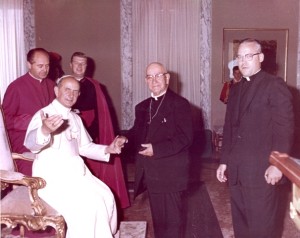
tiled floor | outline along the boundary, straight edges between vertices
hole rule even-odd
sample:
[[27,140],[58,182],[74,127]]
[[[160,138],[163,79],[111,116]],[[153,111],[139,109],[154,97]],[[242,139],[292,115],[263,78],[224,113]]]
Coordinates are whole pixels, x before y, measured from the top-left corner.
[[[220,227],[224,238],[234,238],[231,218],[230,209],[228,189],[226,184],[218,182],[215,177],[215,171],[218,165],[217,159],[207,160],[200,165],[199,174],[200,179],[205,182],[212,203],[219,222]],[[154,238],[152,225],[151,216],[148,199],[146,194],[139,196],[136,200],[132,201],[132,206],[124,210],[124,220],[139,221],[147,221],[147,234],[146,238]],[[283,238],[300,238],[300,231],[297,230],[294,224],[289,216],[289,211],[287,211],[285,219],[284,228]],[[134,166],[133,164],[129,164],[127,168],[129,180],[133,181]],[[130,192],[131,200],[132,198],[132,192]]]

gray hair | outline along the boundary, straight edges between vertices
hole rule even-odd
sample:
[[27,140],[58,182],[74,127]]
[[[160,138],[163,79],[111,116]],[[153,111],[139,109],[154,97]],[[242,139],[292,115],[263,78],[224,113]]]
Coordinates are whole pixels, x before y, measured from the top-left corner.
[[57,79],[56,82],[56,84],[59,88],[61,85],[64,80],[64,79],[68,78],[72,78],[76,80],[77,82],[78,80],[72,75],[63,75],[63,76]]

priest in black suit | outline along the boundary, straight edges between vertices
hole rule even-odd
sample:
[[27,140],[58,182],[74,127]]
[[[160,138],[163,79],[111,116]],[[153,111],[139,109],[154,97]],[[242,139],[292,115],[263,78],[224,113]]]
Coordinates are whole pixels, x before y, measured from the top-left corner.
[[228,179],[231,198],[231,204],[234,232],[236,238],[271,238],[281,237],[281,231],[284,214],[280,213],[283,204],[281,200],[285,181],[282,172],[268,162],[271,151],[277,151],[289,154],[293,141],[294,119],[291,93],[283,79],[267,73],[260,68],[264,58],[261,45],[256,39],[245,39],[239,46],[237,56],[238,66],[244,78],[239,84],[235,84],[231,89],[227,106],[223,136],[223,145],[220,164],[216,175],[219,181],[224,182]]
[[192,117],[190,104],[186,99],[168,89],[170,75],[162,64],[157,62],[153,62],[147,66],[145,80],[151,92],[151,96],[137,105],[135,109],[135,120],[134,125],[126,135],[130,142],[134,143],[134,147],[136,159],[135,197],[147,189],[149,197],[153,223],[154,227],[155,238],[175,238],[183,237],[184,220],[185,194],[188,185],[189,173],[189,149],[193,140]]

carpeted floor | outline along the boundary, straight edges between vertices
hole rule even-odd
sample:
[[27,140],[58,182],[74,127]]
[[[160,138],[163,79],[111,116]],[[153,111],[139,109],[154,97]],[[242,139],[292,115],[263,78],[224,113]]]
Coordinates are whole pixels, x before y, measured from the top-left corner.
[[[188,191],[187,195],[188,203],[187,213],[187,217],[186,238],[222,238],[222,232],[215,212],[208,193],[205,183],[196,183],[192,184]],[[132,202],[132,206],[124,210],[124,220],[133,221],[147,221],[147,238],[153,238],[154,236],[151,217],[151,212],[149,207],[149,203],[147,193],[144,193],[138,197]]]
[[222,238],[222,232],[213,206],[204,181],[200,183],[195,183],[191,185],[188,191],[188,201],[187,218],[187,222],[186,237],[191,238]]
[[[215,177],[215,172],[219,162],[215,158],[211,158],[201,161],[203,162],[194,164],[192,173],[194,177],[194,182],[189,191],[188,226],[186,238],[217,238],[221,237],[228,238],[234,238],[230,209],[230,204],[227,184],[218,182]],[[146,238],[154,238],[148,198],[146,192],[132,202],[132,206],[124,210],[124,220],[133,221],[147,221],[147,234]],[[289,215],[289,209],[287,209],[284,221],[284,229],[282,238],[300,238],[300,232],[296,227]],[[133,179],[134,169],[134,165],[130,163],[127,167],[129,181]],[[197,183],[196,181],[201,181],[204,183]],[[132,200],[132,191],[130,194]]]

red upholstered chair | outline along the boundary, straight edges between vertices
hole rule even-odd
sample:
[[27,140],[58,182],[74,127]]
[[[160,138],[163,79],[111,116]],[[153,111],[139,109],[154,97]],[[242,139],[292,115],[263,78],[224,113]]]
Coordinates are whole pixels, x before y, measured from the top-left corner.
[[38,196],[38,189],[45,187],[46,183],[44,179],[37,177],[29,177],[17,172],[16,172],[13,160],[16,159],[30,159],[27,154],[26,156],[12,153],[9,144],[3,117],[2,105],[0,104],[1,113],[0,116],[0,171],[2,195],[7,193],[1,200],[1,228],[8,230],[20,226],[20,237],[24,237],[24,227],[32,231],[44,230],[49,226],[54,228],[56,233],[55,234],[57,238],[65,238],[65,222],[63,217]]

